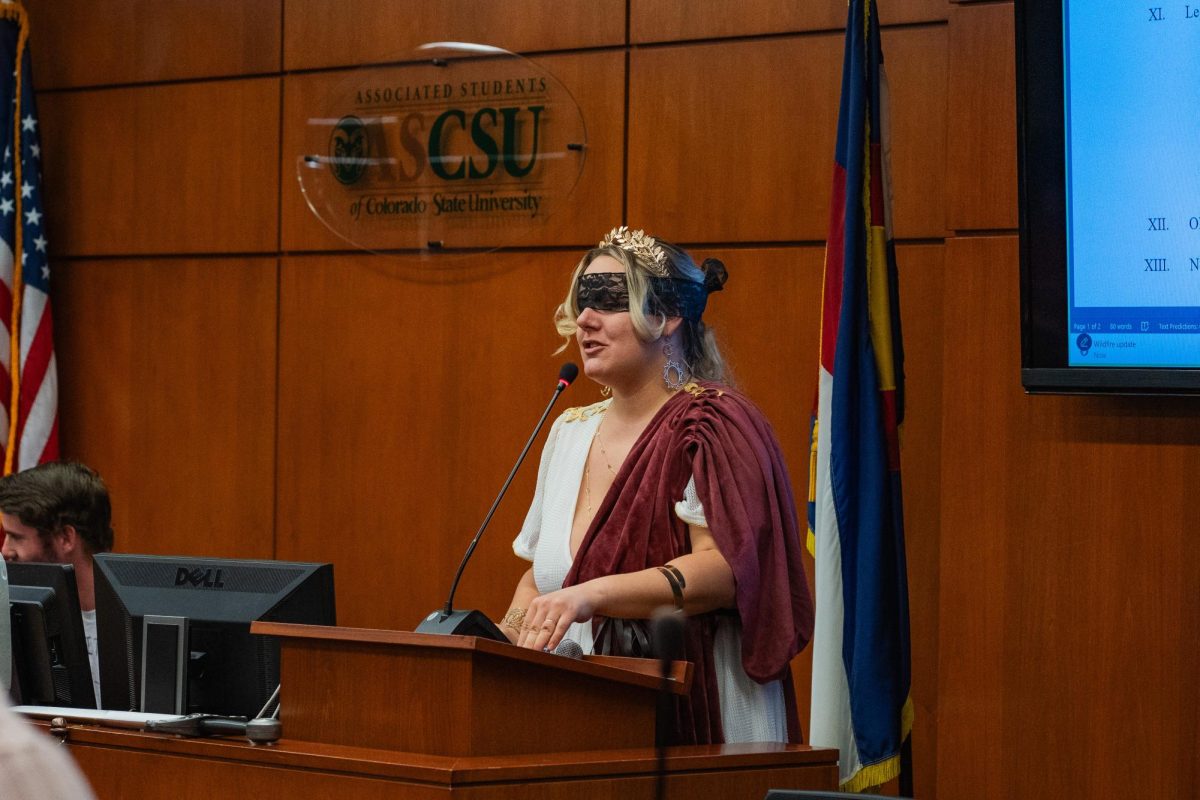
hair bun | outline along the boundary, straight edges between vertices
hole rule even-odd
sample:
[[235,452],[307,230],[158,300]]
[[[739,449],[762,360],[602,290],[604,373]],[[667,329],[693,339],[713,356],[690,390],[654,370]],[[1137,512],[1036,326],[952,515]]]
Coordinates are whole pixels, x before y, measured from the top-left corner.
[[705,273],[704,285],[707,292],[710,293],[721,291],[728,278],[728,273],[724,263],[717,259],[709,258],[703,261],[700,265],[700,269]]

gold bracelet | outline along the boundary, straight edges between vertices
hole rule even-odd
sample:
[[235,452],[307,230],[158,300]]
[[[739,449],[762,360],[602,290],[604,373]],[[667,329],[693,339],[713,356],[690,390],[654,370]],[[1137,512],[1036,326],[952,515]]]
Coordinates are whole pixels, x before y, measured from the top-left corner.
[[506,626],[520,633],[527,609],[514,607],[509,609],[505,616],[501,621],[501,625]]

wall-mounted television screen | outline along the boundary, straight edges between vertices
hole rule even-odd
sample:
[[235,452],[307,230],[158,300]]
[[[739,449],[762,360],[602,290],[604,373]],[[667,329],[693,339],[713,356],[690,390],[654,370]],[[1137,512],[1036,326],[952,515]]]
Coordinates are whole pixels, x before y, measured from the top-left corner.
[[1016,3],[1019,179],[1022,288],[1022,382],[1029,391],[1200,393],[1200,3],[1167,5],[1118,3],[1111,0],[1020,0]]

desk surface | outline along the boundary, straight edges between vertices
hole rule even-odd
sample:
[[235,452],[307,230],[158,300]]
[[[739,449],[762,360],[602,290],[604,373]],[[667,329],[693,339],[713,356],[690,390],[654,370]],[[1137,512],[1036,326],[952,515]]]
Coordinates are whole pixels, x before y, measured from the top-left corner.
[[[238,739],[183,739],[168,735],[71,725],[64,738],[101,800],[136,797],[140,800],[210,798],[221,787],[236,788],[238,795],[263,797],[380,798],[469,797],[473,798],[596,797],[628,798],[653,786],[657,761],[652,748],[619,750],[475,757],[439,756],[285,740],[271,746],[254,746]],[[799,745],[753,744],[669,748],[666,756],[667,785],[678,798],[699,790],[706,796],[761,798],[768,788],[837,788],[836,751]]]

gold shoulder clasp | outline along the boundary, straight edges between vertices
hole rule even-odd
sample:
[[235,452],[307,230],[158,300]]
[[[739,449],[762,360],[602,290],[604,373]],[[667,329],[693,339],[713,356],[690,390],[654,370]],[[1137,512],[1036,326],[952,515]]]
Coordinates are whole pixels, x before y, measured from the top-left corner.
[[569,408],[564,411],[564,422],[568,423],[580,421],[585,421],[596,415],[604,412],[607,408],[609,401],[605,400],[585,407],[575,407]]
[[719,397],[725,393],[721,390],[715,390],[707,388],[693,381],[686,384],[682,387],[682,391],[686,392],[698,398],[706,395],[712,393]]

